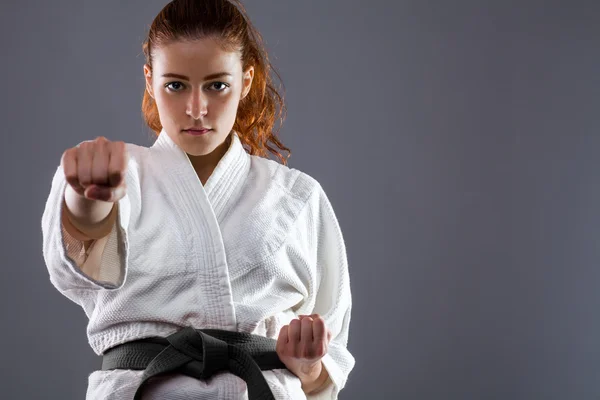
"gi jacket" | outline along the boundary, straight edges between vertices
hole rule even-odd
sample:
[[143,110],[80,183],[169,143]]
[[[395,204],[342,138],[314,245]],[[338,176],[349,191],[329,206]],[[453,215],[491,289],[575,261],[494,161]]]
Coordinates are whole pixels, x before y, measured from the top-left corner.
[[[186,326],[247,332],[277,339],[280,329],[299,314],[321,314],[332,333],[332,340],[323,362],[331,379],[325,391],[307,398],[336,399],[354,365],[354,357],[346,350],[351,309],[351,294],[344,240],[332,207],[319,183],[306,174],[264,158],[248,155],[234,131],[229,149],[203,187],[186,154],[163,131],[150,148],[127,143],[129,158],[126,174],[127,195],[117,203],[117,222],[109,236],[93,242],[86,250],[81,241],[69,235],[62,225],[64,194],[67,183],[60,165],[55,173],[42,218],[43,254],[51,282],[58,291],[82,307],[89,319],[87,334],[92,349],[99,355],[115,345],[150,336],[166,336]],[[148,392],[148,398],[196,398],[247,399],[246,382],[229,373],[221,373],[205,382],[178,375],[161,378]],[[89,376],[87,399],[132,399],[143,371],[97,371]],[[298,378],[285,369],[262,372],[278,399],[306,399]]]

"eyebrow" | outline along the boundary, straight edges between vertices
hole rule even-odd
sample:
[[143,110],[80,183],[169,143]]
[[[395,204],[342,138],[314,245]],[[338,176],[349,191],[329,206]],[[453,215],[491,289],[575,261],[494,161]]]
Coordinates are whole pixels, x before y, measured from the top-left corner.
[[[216,73],[208,75],[204,77],[204,80],[210,80],[220,78],[226,76],[232,76],[232,74],[225,72],[218,72],[220,73]],[[162,77],[180,79],[189,81],[190,80],[188,76],[172,73],[167,73],[162,75]]]

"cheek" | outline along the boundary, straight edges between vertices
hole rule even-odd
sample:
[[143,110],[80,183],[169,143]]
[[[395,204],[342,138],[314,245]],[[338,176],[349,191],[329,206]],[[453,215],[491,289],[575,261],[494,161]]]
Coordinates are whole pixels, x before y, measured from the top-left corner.
[[229,121],[233,122],[237,113],[237,110],[239,102],[235,94],[230,96],[226,96],[219,98],[215,99],[215,111],[219,118],[226,119]]
[[[177,119],[178,115],[182,113],[181,109],[182,106],[185,107],[184,103],[179,104],[183,102],[178,97],[174,96],[167,96],[164,94],[156,96],[156,100],[157,106],[161,119],[170,120]],[[185,108],[184,107],[183,113],[185,116]]]
[[234,119],[237,113],[239,102],[237,99],[233,99],[227,103],[227,112],[230,117]]

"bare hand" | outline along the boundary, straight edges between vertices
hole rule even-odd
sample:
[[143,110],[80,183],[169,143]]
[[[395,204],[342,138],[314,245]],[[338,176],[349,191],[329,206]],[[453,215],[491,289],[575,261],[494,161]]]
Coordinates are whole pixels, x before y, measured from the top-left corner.
[[290,371],[300,378],[303,383],[314,381],[318,379],[322,371],[322,364],[321,360],[328,350],[328,345],[331,339],[331,333],[326,327],[323,318],[316,314],[308,316],[302,315],[297,319],[292,320],[289,325],[285,325],[281,330],[276,345],[276,351],[280,359]]
[[84,142],[75,147],[66,150],[63,154],[61,160],[61,165],[64,171],[66,180],[76,193],[90,200],[99,200],[109,202],[116,202],[126,195],[125,174],[128,158],[125,142],[112,142],[103,137],[99,137],[94,140]]

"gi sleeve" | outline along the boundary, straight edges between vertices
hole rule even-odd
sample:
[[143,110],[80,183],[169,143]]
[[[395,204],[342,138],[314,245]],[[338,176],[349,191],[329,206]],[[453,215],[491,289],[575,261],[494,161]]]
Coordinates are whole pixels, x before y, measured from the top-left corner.
[[[59,165],[52,180],[49,196],[46,201],[41,221],[43,246],[43,256],[49,275],[51,283],[65,296],[79,304],[85,294],[91,291],[103,290],[114,290],[120,288],[123,284],[125,279],[128,250],[127,229],[130,217],[130,199],[128,194],[116,204],[117,218],[112,230],[109,235],[101,239],[85,243],[77,237],[70,235],[64,227],[68,223],[68,219],[64,212],[64,195],[67,184],[63,169]],[[125,183],[130,186],[131,175],[128,170]]]
[[307,395],[308,400],[337,399],[339,393],[344,387],[356,360],[347,348],[352,305],[352,299],[345,243],[339,224],[329,199],[318,183],[296,223],[296,231],[288,252],[297,263],[307,268],[306,280],[308,284],[308,298],[298,310],[298,314],[318,314],[324,318],[326,326],[332,334],[327,353],[321,360],[330,377],[326,385],[318,393]]

